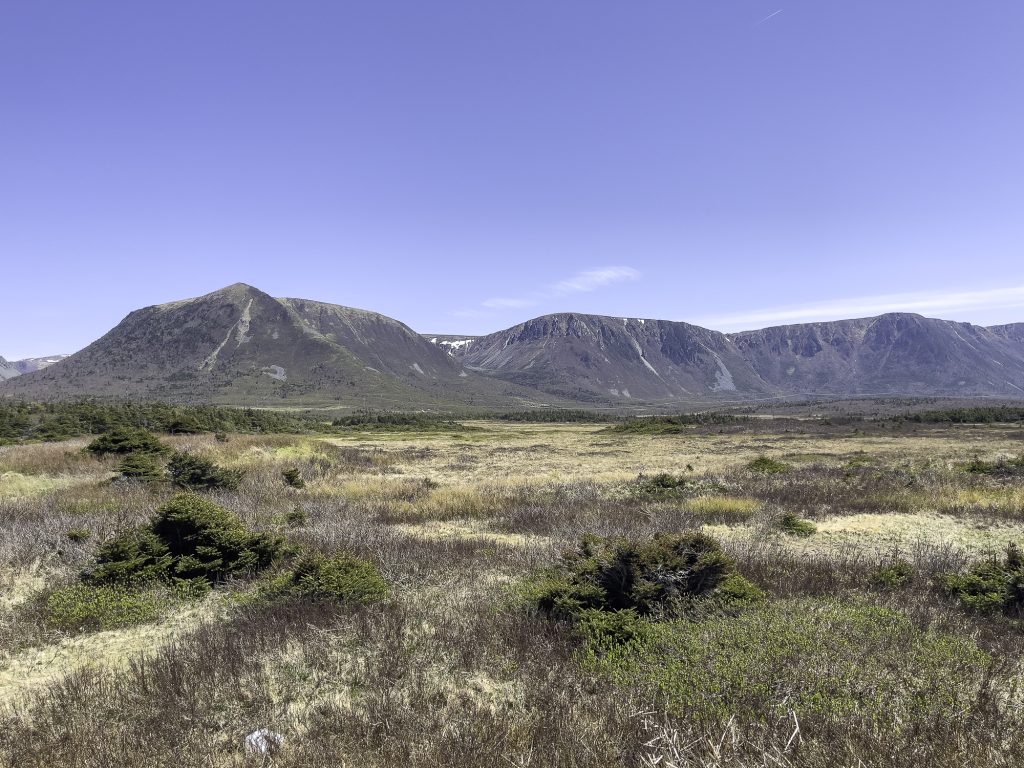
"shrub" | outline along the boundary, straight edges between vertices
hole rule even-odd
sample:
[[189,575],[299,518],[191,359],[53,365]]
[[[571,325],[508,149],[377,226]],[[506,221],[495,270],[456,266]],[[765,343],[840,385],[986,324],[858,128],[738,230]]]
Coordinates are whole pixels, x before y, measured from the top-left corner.
[[299,558],[291,569],[273,579],[265,590],[266,595],[273,598],[297,598],[311,601],[351,605],[361,605],[379,601],[388,596],[388,585],[372,563],[349,555],[340,555],[328,558],[320,554],[307,554]]
[[1012,459],[1000,458],[992,462],[982,460],[976,456],[965,466],[965,471],[972,474],[981,474],[1005,477],[1013,476],[1024,472],[1024,454]]
[[912,581],[915,574],[913,566],[908,562],[899,558],[894,558],[891,562],[881,565],[872,572],[870,578],[871,583],[875,588],[885,590],[893,590],[904,587]]
[[241,480],[241,472],[220,467],[211,461],[196,455],[185,452],[175,452],[167,465],[167,471],[172,481],[179,486],[192,490],[237,490]]
[[169,596],[156,590],[138,591],[123,585],[101,585],[75,584],[54,591],[47,597],[45,607],[47,624],[53,628],[66,631],[106,630],[130,626],[155,620],[171,602]]
[[88,444],[85,450],[98,456],[110,454],[123,455],[133,453],[161,454],[170,450],[157,439],[155,435],[143,429],[115,428],[101,435]]
[[747,466],[748,470],[764,474],[777,474],[786,472],[790,469],[790,465],[767,456],[762,455],[751,461]]
[[1005,559],[1001,561],[994,557],[976,564],[965,574],[945,574],[940,581],[945,591],[961,600],[967,607],[980,612],[1000,611],[1019,618],[1024,612],[1024,557],[1016,544],[1009,544]]
[[283,481],[290,487],[300,489],[305,487],[305,482],[301,475],[299,469],[293,467],[285,470],[282,473]]
[[686,533],[677,535],[658,534],[649,542],[641,543],[625,540],[611,540],[594,537],[585,538],[577,551],[565,553],[560,571],[546,574],[534,584],[531,597],[541,611],[555,617],[576,618],[587,610],[612,611],[631,610],[642,616],[651,614],[676,600],[712,595],[731,576],[735,575],[735,565],[713,538],[700,533]]
[[780,527],[785,533],[800,537],[807,537],[813,535],[817,530],[816,525],[809,521],[798,518],[794,513],[789,512],[784,513],[780,521]]
[[275,537],[250,532],[234,514],[201,497],[190,494],[179,494],[163,505],[149,524],[123,533],[101,546],[97,553],[95,566],[82,577],[90,584],[138,584],[157,581],[201,580],[209,584],[216,583],[228,576],[251,573],[268,566],[282,551],[282,542]]
[[653,475],[646,475],[642,473],[637,476],[635,483],[636,492],[641,495],[662,496],[678,496],[684,494],[691,485],[691,481],[682,476],[677,476],[670,473],[660,473]]
[[164,472],[153,457],[153,454],[136,452],[125,456],[119,467],[120,476],[125,479],[134,480],[141,482],[154,482],[164,479]]
[[174,577],[188,579],[201,578],[212,584],[230,575],[250,573],[268,566],[280,554],[283,545],[280,539],[269,535],[250,532],[237,516],[204,498],[191,494],[179,494],[162,506],[151,524],[151,531],[167,548],[174,561],[171,572]]
[[91,535],[91,531],[86,528],[71,528],[66,533],[67,538],[71,541],[80,542],[88,539]]
[[739,722],[771,721],[796,710],[802,722],[851,722],[874,728],[909,729],[931,717],[956,717],[972,706],[983,686],[990,659],[970,639],[919,629],[900,613],[868,605],[830,600],[767,602],[743,612],[714,614],[695,621],[686,619],[648,624],[635,638],[617,646],[595,638],[585,659],[588,665],[656,700],[671,714],[719,726],[734,715]]
[[299,527],[305,525],[309,517],[303,508],[297,506],[285,514],[285,522],[292,527]]
[[173,559],[166,544],[147,526],[141,526],[121,533],[101,545],[96,554],[94,567],[83,575],[83,581],[92,584],[137,584],[161,580],[168,578]]

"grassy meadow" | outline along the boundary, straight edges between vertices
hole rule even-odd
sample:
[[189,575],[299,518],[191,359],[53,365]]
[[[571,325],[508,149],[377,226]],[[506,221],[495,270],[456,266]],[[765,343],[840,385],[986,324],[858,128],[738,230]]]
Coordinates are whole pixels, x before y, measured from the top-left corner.
[[[802,766],[1024,766],[1024,719],[1022,681],[1024,570],[1011,545],[1024,545],[1024,436],[1019,424],[824,423],[814,420],[757,418],[646,431],[602,423],[446,422],[443,428],[354,429],[338,434],[164,434],[127,479],[124,454],[89,452],[93,437],[0,446],[0,764],[12,766]],[[284,736],[266,755],[245,752],[243,737],[261,727]],[[186,465],[169,481],[162,467],[183,455],[212,461],[202,479]],[[203,526],[217,540],[185,551],[184,524]]]

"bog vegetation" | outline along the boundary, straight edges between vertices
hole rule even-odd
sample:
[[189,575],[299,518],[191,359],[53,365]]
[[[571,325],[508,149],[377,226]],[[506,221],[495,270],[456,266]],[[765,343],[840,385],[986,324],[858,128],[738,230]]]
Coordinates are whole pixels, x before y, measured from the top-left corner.
[[[1024,435],[1011,419],[807,420],[699,415],[608,422],[573,412],[518,413],[490,420],[372,413],[343,418],[153,405],[5,405],[0,410],[6,444],[0,452],[0,765],[27,766],[521,766],[1017,766],[1024,751],[1021,657],[1024,652]],[[246,755],[243,737],[263,727],[286,736],[273,755]]]

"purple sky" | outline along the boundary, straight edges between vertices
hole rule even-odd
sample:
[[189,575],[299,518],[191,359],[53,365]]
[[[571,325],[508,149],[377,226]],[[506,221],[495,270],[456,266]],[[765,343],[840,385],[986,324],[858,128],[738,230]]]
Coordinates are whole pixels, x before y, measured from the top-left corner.
[[540,314],[565,310],[692,321],[725,330],[905,309],[986,324],[1024,320],[1024,2],[756,0],[465,0],[345,2],[31,0],[0,5],[0,355],[10,358],[74,351],[96,338],[136,307],[197,295],[240,280],[276,295],[305,297],[380,311],[428,332],[487,333]]

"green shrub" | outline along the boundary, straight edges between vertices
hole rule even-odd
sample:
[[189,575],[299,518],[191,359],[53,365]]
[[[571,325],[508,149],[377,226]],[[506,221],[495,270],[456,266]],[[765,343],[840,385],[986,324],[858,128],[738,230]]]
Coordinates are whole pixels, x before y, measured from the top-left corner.
[[881,565],[872,572],[870,580],[873,587],[884,590],[894,590],[904,587],[912,581],[915,575],[914,567],[908,562],[899,558],[894,558],[891,562]]
[[267,567],[282,551],[282,542],[276,537],[250,532],[235,515],[210,501],[192,494],[179,494],[160,507],[155,518],[147,525],[124,532],[98,548],[95,566],[82,577],[90,584],[138,584],[157,581],[201,580],[209,584],[216,583],[231,575],[245,575]]
[[86,528],[71,528],[66,532],[66,536],[69,540],[77,542],[87,540],[91,535],[91,531]]
[[241,480],[241,472],[220,467],[211,461],[196,455],[185,452],[175,452],[167,465],[167,471],[173,483],[190,490],[237,490]]
[[290,487],[300,489],[305,487],[305,482],[301,475],[299,469],[293,467],[285,470],[282,473],[283,481]]
[[292,527],[299,527],[305,525],[308,519],[307,513],[300,507],[297,506],[285,514],[285,522]]
[[747,466],[748,470],[764,474],[777,474],[786,472],[790,469],[790,465],[767,456],[762,455],[751,461]]
[[1024,472],[1024,453],[1013,459],[1000,458],[995,461],[985,461],[975,456],[965,467],[965,471],[972,474],[981,474],[1006,477],[1013,476]]
[[171,603],[170,596],[158,590],[139,591],[125,585],[103,585],[75,584],[54,591],[47,597],[45,607],[46,622],[50,627],[65,631],[84,631],[107,630],[136,625],[155,620]]
[[264,592],[269,598],[297,598],[311,601],[353,605],[369,604],[387,598],[389,586],[372,563],[349,555],[340,555],[329,557],[314,553],[304,555],[296,561],[292,568],[272,580]]
[[85,450],[98,456],[110,454],[124,455],[134,453],[162,454],[170,450],[151,433],[144,429],[124,428],[115,428],[101,435],[88,444]]
[[185,579],[202,578],[208,582],[215,583],[230,575],[248,574],[268,566],[280,554],[283,545],[280,539],[269,535],[250,532],[237,516],[204,498],[193,494],[178,494],[157,510],[157,515],[151,524],[152,533],[166,546],[173,559],[172,576]]
[[735,571],[735,565],[713,538],[700,533],[686,533],[677,535],[657,534],[649,543],[585,537],[578,550],[564,554],[562,568],[546,574],[532,584],[529,592],[532,600],[543,613],[562,618],[577,618],[586,610],[610,611],[631,610],[642,616],[650,615],[677,600],[713,595],[731,577],[742,579]]
[[126,455],[119,466],[119,470],[121,478],[143,482],[154,482],[164,479],[164,472],[151,453],[134,452]]
[[807,537],[813,535],[817,530],[816,525],[809,521],[798,518],[794,513],[788,512],[781,517],[779,525],[782,531],[788,534],[800,537]]
[[1016,617],[1024,616],[1024,557],[1016,544],[1009,544],[1004,560],[993,557],[972,566],[968,572],[961,574],[946,574],[939,580],[946,592],[958,598],[970,609],[981,612],[1001,611]]
[[600,634],[592,635],[583,661],[591,668],[659,703],[671,714],[719,728],[733,715],[740,722],[770,722],[796,711],[801,721],[856,722],[862,727],[903,729],[930,718],[957,717],[973,704],[982,689],[990,658],[969,639],[918,629],[910,620],[896,612],[872,606],[820,599],[766,602],[741,612],[711,614],[700,619],[650,623],[621,645],[608,642]]
[[150,526],[141,526],[123,532],[101,545],[97,551],[93,568],[83,574],[83,581],[90,584],[138,584],[167,579],[174,560],[167,546],[152,530]]

